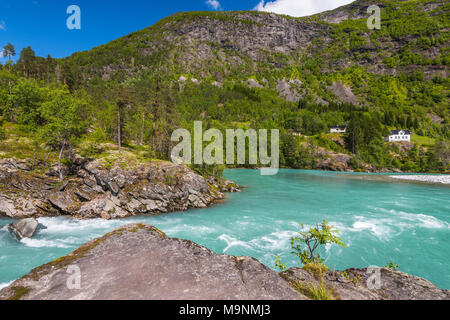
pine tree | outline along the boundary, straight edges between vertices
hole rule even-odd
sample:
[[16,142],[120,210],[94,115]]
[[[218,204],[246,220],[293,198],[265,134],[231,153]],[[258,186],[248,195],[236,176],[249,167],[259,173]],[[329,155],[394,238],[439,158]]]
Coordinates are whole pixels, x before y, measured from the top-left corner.
[[36,63],[35,65],[36,59],[35,53],[30,46],[28,46],[22,50],[20,56],[19,63],[23,69],[24,75],[28,79],[30,78],[30,74],[31,76],[35,71]]
[[3,55],[4,57],[8,57],[9,61],[10,66],[11,64],[12,57],[16,55],[15,49],[13,45],[10,43],[7,44],[7,45],[3,47]]

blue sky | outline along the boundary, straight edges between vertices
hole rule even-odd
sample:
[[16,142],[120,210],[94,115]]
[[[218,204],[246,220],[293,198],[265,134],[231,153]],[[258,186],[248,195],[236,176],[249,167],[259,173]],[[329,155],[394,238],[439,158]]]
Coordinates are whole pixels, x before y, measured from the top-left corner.
[[[37,55],[44,56],[48,54],[58,58],[67,56],[77,51],[87,50],[133,32],[149,26],[163,18],[174,13],[183,11],[218,10],[251,10],[255,9],[299,16],[308,15],[333,8],[350,2],[353,0],[272,0],[268,1],[256,0],[169,0],[165,1],[157,0],[65,0],[0,0],[0,49],[10,41],[16,48],[17,60],[20,50],[24,47],[30,45],[35,51]],[[81,30],[69,30],[66,25],[66,21],[69,16],[66,12],[69,5],[78,5],[81,10]]]

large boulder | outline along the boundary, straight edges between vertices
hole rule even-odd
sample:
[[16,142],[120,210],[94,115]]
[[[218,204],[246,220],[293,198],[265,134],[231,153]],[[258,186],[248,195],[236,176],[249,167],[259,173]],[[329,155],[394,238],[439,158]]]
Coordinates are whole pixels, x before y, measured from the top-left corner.
[[12,234],[13,234],[20,240],[24,238],[31,238],[34,234],[39,224],[37,220],[33,218],[27,218],[29,219],[24,219],[14,223],[8,225],[8,228]]
[[[217,300],[244,300],[305,299],[307,298],[295,290],[279,275],[253,258],[220,255],[190,241],[166,237],[164,233],[151,226],[142,224],[133,224],[118,229],[100,238],[89,242],[67,256],[35,269],[0,292],[0,299],[53,300],[81,299],[94,300],[128,299],[133,300],[202,300],[206,299]],[[80,280],[78,289],[71,286],[75,273],[67,273],[79,270]]]

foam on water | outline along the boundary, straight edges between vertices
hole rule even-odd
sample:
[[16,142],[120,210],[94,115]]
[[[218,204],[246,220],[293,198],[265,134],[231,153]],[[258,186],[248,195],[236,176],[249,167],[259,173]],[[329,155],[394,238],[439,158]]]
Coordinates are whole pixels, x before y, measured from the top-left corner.
[[281,252],[285,250],[290,247],[290,239],[294,236],[298,235],[298,233],[293,231],[279,231],[259,238],[253,239],[249,242],[257,249],[260,249],[273,252]]
[[121,226],[119,225],[123,224],[119,221],[113,221],[101,219],[83,220],[59,219],[51,218],[48,217],[44,218],[39,218],[38,221],[44,228],[41,233],[64,234],[76,232],[82,232],[89,231],[97,229],[102,229]]
[[392,229],[385,225],[386,220],[367,219],[363,217],[355,217],[359,220],[353,224],[351,230],[358,232],[365,231],[369,231],[381,240],[385,240],[393,235]]
[[223,253],[227,253],[228,250],[233,247],[238,246],[242,248],[246,248],[248,249],[252,247],[247,243],[247,242],[239,240],[231,236],[226,234],[222,234],[222,235],[218,237],[218,239],[223,241],[226,243],[226,247],[223,249]]
[[4,288],[9,286],[9,285],[13,283],[13,281],[6,283],[0,283],[0,290]]
[[29,247],[34,248],[39,248],[43,247],[52,248],[71,248],[71,244],[75,244],[78,242],[74,241],[70,241],[70,243],[66,243],[69,241],[61,240],[55,241],[40,239],[25,238],[20,241],[20,242]]

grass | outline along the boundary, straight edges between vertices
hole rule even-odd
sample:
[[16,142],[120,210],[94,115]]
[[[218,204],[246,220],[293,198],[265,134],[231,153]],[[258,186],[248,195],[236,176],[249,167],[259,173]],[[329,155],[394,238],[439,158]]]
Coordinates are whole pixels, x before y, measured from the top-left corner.
[[411,137],[411,141],[415,144],[422,146],[426,146],[431,147],[435,145],[435,139],[428,137],[420,136],[416,134],[413,134]]
[[312,263],[305,265],[302,269],[308,272],[316,278],[318,278],[322,277],[325,273],[329,271],[329,269],[326,265],[319,263]]
[[[137,166],[150,161],[159,160],[152,157],[150,146],[139,146],[131,144],[124,144],[120,151],[116,144],[112,143],[100,143],[93,141],[87,137],[82,137],[77,141],[74,151],[82,156],[97,160],[101,163],[108,169],[112,168],[115,164],[123,168],[131,166]],[[0,140],[0,158],[25,160],[35,158],[37,162],[42,161],[45,163],[56,163],[58,158],[58,152],[47,150],[44,143],[39,142],[36,149],[31,135],[24,131],[19,125],[8,122],[4,122],[2,128],[5,134],[4,139]]]
[[111,169],[114,165],[118,165],[123,168],[143,164],[143,163],[155,160],[151,155],[149,146],[123,145],[120,151],[117,145],[110,143],[96,143],[94,148],[92,148],[92,143],[88,142],[82,142],[77,149],[82,156],[97,160],[104,165],[106,169]]
[[2,128],[5,134],[4,139],[0,140],[0,158],[12,159],[12,158],[21,160],[34,158],[38,161],[56,161],[57,157],[56,153],[44,149],[44,145],[40,141],[35,149],[33,138],[29,134],[24,131],[19,125],[8,122],[5,122]]
[[12,289],[14,293],[8,300],[19,300],[23,297],[30,292],[30,289],[29,289],[25,287],[19,286],[21,287],[13,287]]
[[313,300],[335,300],[337,299],[331,290],[327,288],[322,280],[320,285],[308,284],[304,284],[300,282],[297,282],[292,284],[295,289],[309,298]]

